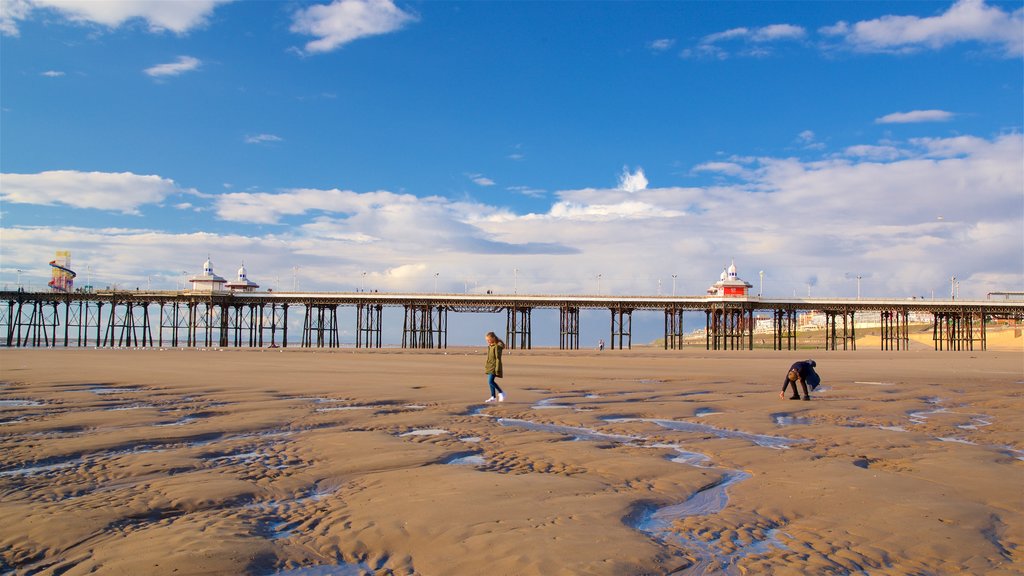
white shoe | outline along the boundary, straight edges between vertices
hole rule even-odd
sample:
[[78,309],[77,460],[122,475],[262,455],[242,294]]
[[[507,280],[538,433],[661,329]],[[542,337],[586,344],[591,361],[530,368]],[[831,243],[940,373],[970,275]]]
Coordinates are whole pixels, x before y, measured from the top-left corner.
[[504,394],[503,393],[499,393],[498,396],[498,401],[500,402],[504,402],[505,398]]
[[485,403],[490,403],[495,401],[495,398],[493,397],[491,397],[486,400],[485,399]]

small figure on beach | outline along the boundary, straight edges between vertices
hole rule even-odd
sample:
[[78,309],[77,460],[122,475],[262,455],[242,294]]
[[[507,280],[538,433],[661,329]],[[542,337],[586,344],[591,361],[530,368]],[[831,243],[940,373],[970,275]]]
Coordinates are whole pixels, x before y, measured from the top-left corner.
[[795,362],[787,372],[780,398],[785,398],[785,394],[788,387],[792,385],[793,389],[792,396],[788,399],[795,400],[799,400],[800,396],[797,387],[798,379],[803,391],[803,400],[810,401],[808,386],[809,383],[811,391],[816,389],[820,383],[821,379],[815,370],[816,364],[815,360],[807,359],[809,360]]
[[485,336],[488,346],[487,357],[485,367],[485,372],[488,376],[488,383],[490,391],[490,396],[485,402],[502,402],[506,399],[502,389],[494,379],[503,377],[502,357],[502,353],[505,343],[497,337],[494,332],[488,332]]
[[603,351],[605,347],[605,341],[602,339],[600,339],[598,345],[598,347],[599,351]]

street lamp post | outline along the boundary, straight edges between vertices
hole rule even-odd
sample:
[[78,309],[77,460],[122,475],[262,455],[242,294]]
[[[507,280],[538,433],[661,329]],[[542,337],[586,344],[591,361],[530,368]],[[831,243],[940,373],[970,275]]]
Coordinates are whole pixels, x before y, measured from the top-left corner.
[[601,282],[602,274],[597,274],[597,295],[601,295]]
[[434,274],[434,293],[438,293],[438,286],[437,286],[439,274],[440,273],[436,272]]
[[951,277],[951,300],[955,300],[956,294],[956,277],[955,275]]
[[360,288],[360,292],[365,292],[365,279],[367,274],[364,270],[361,274]]
[[861,298],[861,281],[862,277],[861,275],[857,275],[856,277],[857,281],[857,299],[860,300]]
[[765,274],[763,270],[759,270],[759,276],[760,282],[759,291],[758,295],[759,297],[763,295],[763,288],[764,274]]
[[676,296],[676,282],[677,274],[672,274],[672,297]]

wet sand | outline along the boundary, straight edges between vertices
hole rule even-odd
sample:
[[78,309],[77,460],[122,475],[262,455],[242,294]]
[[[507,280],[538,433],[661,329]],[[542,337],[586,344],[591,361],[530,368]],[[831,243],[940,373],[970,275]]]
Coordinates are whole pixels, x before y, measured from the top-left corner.
[[[1024,574],[1024,354],[1011,337],[1003,347],[990,335],[989,351],[709,352],[702,350],[508,351],[505,358],[507,402],[487,405],[483,347],[435,351],[359,350],[0,350],[0,574],[234,574],[308,576],[324,574],[520,575],[743,574]],[[824,382],[810,402],[782,400],[777,396],[788,364],[807,357],[816,359]]]

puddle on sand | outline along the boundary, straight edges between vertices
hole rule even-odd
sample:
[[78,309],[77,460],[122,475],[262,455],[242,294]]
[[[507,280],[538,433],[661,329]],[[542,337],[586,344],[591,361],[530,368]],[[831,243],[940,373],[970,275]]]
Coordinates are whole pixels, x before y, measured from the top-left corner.
[[123,387],[121,388],[115,387],[93,387],[86,390],[98,395],[107,395],[125,393],[131,393],[138,392],[142,389],[138,388]]
[[41,401],[29,400],[0,400],[0,407],[31,407],[42,406],[45,404]]
[[455,465],[462,465],[475,466],[484,465],[486,462],[483,456],[480,452],[459,452],[441,461],[440,464]]
[[664,428],[677,431],[710,434],[721,438],[740,439],[750,441],[757,445],[777,449],[786,449],[791,445],[806,442],[806,440],[749,433],[722,429],[704,424],[683,421],[643,418],[608,418],[607,422],[651,422]]
[[708,408],[704,407],[705,408],[699,408],[694,412],[694,417],[704,417],[714,415],[722,414],[723,413],[712,408]]
[[275,572],[269,574],[266,576],[362,576],[374,574],[375,572],[370,566],[364,563],[351,564],[345,563],[333,565],[323,565],[299,568]]
[[[746,543],[734,540],[728,544],[734,551],[724,555],[718,546],[720,539],[707,542],[694,535],[672,531],[674,522],[686,516],[717,514],[728,504],[727,488],[736,483],[752,477],[745,471],[727,470],[719,481],[693,494],[681,503],[661,507],[645,506],[626,523],[655,539],[679,545],[696,558],[695,563],[685,571],[689,575],[720,574],[736,574],[735,563],[746,556],[765,553],[773,547],[786,548],[777,538],[775,529],[765,531],[765,537]],[[532,422],[524,420],[502,418],[497,421],[502,425],[556,433],[572,437],[576,440],[609,441],[632,445],[643,444],[650,439],[645,437],[605,433],[585,428]],[[792,439],[727,431],[700,424],[686,423],[685,431],[711,432],[724,437],[739,437],[773,448],[782,443],[787,445],[798,441]],[[708,455],[687,451],[674,444],[652,444],[651,448],[671,448],[678,453],[669,460],[682,464],[705,469],[712,469]],[[648,419],[611,418],[606,421],[650,421],[671,429],[678,429],[673,421]]]
[[642,437],[605,433],[585,428],[533,422],[525,420],[506,418],[499,418],[498,423],[504,426],[514,426],[531,430],[549,432],[571,436],[575,440],[603,441],[604,440],[623,443],[628,443],[646,440]]
[[775,424],[781,426],[804,425],[809,425],[813,423],[813,419],[806,417],[794,416],[788,413],[774,413],[770,415]]
[[417,429],[405,433],[399,434],[399,437],[416,436],[429,436],[440,435],[450,433],[446,430],[442,429]]

